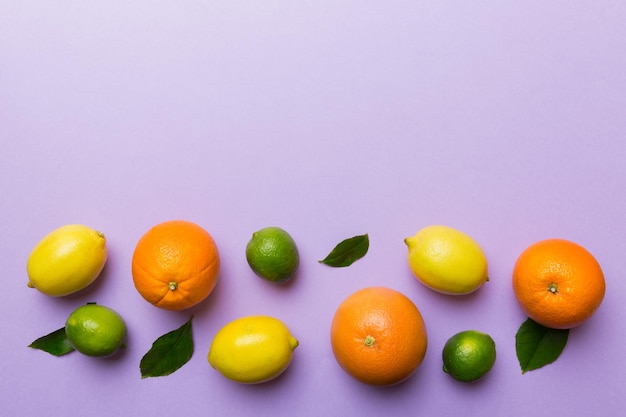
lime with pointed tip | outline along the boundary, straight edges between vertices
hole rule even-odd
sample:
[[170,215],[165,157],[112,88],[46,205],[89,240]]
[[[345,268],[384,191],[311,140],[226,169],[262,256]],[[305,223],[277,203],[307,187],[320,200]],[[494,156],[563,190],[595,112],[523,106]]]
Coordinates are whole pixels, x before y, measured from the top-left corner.
[[65,329],[66,336],[70,344],[78,351],[88,356],[101,357],[107,357],[116,353],[120,348],[124,347],[127,334],[127,328],[124,320],[117,312],[110,308],[93,303],[89,303],[74,310],[66,320]]
[[264,279],[272,282],[281,283],[288,281],[294,276],[299,264],[299,254],[298,249],[294,240],[284,229],[272,226],[264,228],[254,232],[246,247],[246,258],[250,267],[256,275]]

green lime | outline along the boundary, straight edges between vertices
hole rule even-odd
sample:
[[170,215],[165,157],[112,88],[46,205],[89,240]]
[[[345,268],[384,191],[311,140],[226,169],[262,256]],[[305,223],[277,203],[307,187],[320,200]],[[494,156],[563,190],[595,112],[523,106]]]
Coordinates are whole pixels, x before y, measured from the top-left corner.
[[447,373],[457,380],[464,382],[469,382],[476,381],[490,371],[496,360],[496,348],[495,343],[489,335],[475,330],[468,330],[457,333],[446,342],[442,353],[443,363],[443,371]]
[[249,265],[256,275],[266,280],[279,283],[288,281],[294,274],[299,264],[299,253],[295,242],[291,236],[284,230],[278,227],[266,227],[253,233],[252,237],[248,243],[246,249],[246,258]]
[[89,356],[103,357],[112,355],[120,349],[124,345],[127,332],[126,324],[120,315],[110,308],[98,305],[94,303],[89,303],[74,310],[69,316],[66,322],[65,327],[66,336],[71,345],[78,351]]

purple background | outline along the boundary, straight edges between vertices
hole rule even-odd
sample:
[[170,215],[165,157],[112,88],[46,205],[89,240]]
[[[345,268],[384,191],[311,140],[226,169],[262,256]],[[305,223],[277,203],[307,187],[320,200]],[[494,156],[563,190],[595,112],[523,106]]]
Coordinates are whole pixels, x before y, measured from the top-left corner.
[[[578,416],[613,415],[626,408],[624,346],[625,161],[626,107],[626,3],[622,1],[249,1],[0,1],[0,258],[5,292],[1,304],[0,414],[4,416],[117,415],[315,416],[434,415]],[[527,245],[552,236],[578,241],[597,257],[607,277],[607,296],[592,320],[572,331],[563,355],[549,367],[522,375],[515,355],[514,334],[525,318],[514,299],[509,281],[515,259]],[[351,292],[369,285],[385,285],[406,293],[421,310],[429,330],[429,349],[423,364],[409,381],[390,388],[373,388],[354,381],[337,366],[329,346],[329,326],[336,306]],[[195,221],[211,233],[220,248],[223,266],[218,287],[205,303],[187,312],[157,310],[142,299],[133,287],[130,271],[131,254],[139,237],[154,224],[174,218]],[[209,366],[205,358],[214,333],[229,320],[248,314],[269,314],[284,320],[301,342],[291,366],[281,378],[263,385],[243,386],[226,380]],[[26,287],[25,263],[31,249],[44,234],[65,223],[85,223],[106,233],[110,257],[103,276],[90,289],[63,299],[52,299]],[[404,239],[426,225],[444,223],[466,231],[482,245],[489,259],[491,281],[473,296],[458,298],[433,293],[414,280],[407,266]],[[70,311],[89,300],[115,308],[126,318],[130,333],[126,352],[110,360],[99,360],[72,354],[59,359],[26,347],[32,340],[62,326]],[[245,246],[253,231],[270,224],[286,228],[298,243],[302,263],[295,281],[283,288],[256,278],[245,261]],[[471,327],[493,335],[499,355],[491,374],[474,385],[459,384],[441,371],[441,350],[448,336]],[[190,362],[172,376],[141,380],[138,362],[158,336],[183,324],[193,313],[196,350]],[[370,253],[349,268],[333,269],[318,263],[340,240],[363,232],[371,235]]]

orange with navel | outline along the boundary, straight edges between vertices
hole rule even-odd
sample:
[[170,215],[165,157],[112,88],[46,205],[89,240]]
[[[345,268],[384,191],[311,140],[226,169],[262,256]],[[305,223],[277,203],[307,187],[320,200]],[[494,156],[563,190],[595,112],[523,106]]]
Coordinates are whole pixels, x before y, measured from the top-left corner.
[[593,255],[583,247],[576,243],[563,239],[547,239],[532,244],[521,253],[516,262],[513,273],[513,290],[522,310],[533,320],[546,327],[558,329],[569,329],[582,324],[594,314],[602,302],[605,294],[605,281],[602,269]]
[[425,324],[419,310],[407,296],[395,290],[384,287],[370,287],[359,290],[347,297],[339,306],[333,318],[331,328],[331,343],[333,352],[338,363],[349,375],[362,382],[373,385],[390,385],[398,383],[410,377],[424,359],[427,348],[427,334]]
[[211,235],[197,224],[182,220],[174,220],[157,224],[142,236],[136,246],[132,259],[132,274],[135,287],[145,300],[158,307],[168,310],[181,310],[193,307],[208,297],[217,284],[220,265],[218,249]]

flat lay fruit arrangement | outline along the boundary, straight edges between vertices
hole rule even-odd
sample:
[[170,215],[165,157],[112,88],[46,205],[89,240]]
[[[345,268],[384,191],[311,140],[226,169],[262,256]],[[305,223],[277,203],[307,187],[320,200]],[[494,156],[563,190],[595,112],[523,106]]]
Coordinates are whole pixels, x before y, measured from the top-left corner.
[[[532,244],[520,254],[512,269],[511,288],[520,309],[529,317],[519,327],[515,336],[515,348],[522,374],[555,362],[567,343],[569,329],[580,326],[594,314],[602,303],[606,290],[603,272],[595,257],[581,245],[564,239],[547,239]],[[423,362],[429,345],[428,327],[419,308],[408,295],[386,286],[371,286],[355,291],[336,306],[327,337],[337,365],[357,381],[368,385],[386,386],[397,384],[411,377]],[[181,219],[154,224],[137,242],[131,259],[131,276],[137,292],[149,303],[158,308],[171,311],[185,311],[211,297],[220,275],[220,252],[210,233],[197,224]],[[256,384],[272,380],[287,370],[300,344],[297,334],[305,329],[290,329],[277,317],[254,315],[240,317],[224,325],[213,337],[207,352],[208,368],[237,383]],[[460,230],[444,225],[430,225],[405,238],[408,268],[417,280],[430,290],[452,297],[461,297],[479,290],[490,282],[487,257],[478,242]],[[27,285],[50,297],[64,297],[82,290],[97,280],[107,260],[107,241],[104,233],[84,225],[70,224],[51,231],[35,245],[26,261]],[[114,356],[126,347],[128,330],[124,320],[112,307],[91,302],[76,307],[61,327],[35,340],[28,346],[59,357],[74,352],[97,358]],[[296,276],[300,260],[296,240],[284,229],[272,226],[255,230],[243,251],[250,269],[269,285],[283,285]],[[496,364],[496,343],[478,322],[476,327],[449,335],[440,356],[442,372],[458,382],[469,383],[483,378]],[[186,323],[157,338],[138,364],[141,378],[162,377],[175,372],[187,363],[194,353],[193,320],[192,315]],[[364,233],[339,242],[319,263],[328,267],[345,268],[367,255],[370,237]]]

